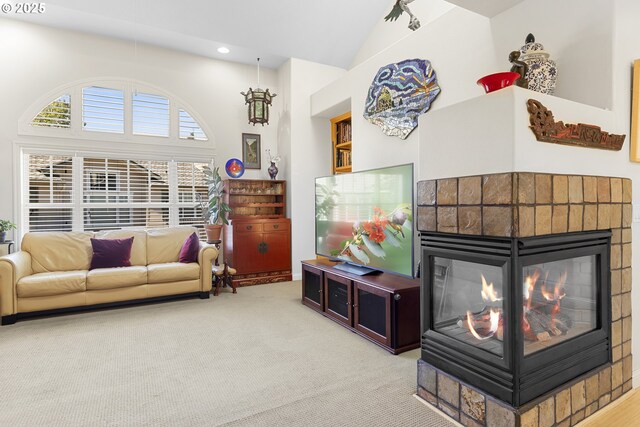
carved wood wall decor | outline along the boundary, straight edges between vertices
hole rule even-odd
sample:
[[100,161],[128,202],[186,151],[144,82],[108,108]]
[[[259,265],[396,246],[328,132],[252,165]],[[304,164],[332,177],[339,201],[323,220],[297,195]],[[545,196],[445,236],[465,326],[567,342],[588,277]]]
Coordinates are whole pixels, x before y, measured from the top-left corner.
[[611,134],[602,130],[599,126],[584,124],[580,123],[576,124],[565,124],[561,121],[556,122],[554,118],[553,113],[538,101],[530,98],[527,102],[527,107],[530,117],[530,128],[535,135],[538,141],[558,144],[584,147],[618,151],[622,148],[626,135]]

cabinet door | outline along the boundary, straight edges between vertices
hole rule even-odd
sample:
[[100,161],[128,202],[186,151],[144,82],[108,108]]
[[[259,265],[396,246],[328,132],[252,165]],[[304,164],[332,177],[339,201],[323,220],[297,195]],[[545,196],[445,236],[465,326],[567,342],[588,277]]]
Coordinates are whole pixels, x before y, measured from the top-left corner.
[[353,307],[354,315],[354,326],[357,330],[371,338],[387,346],[391,346],[391,300],[392,294],[374,287],[362,283],[354,282],[354,303]]
[[322,311],[324,307],[323,288],[323,275],[322,271],[303,264],[302,271],[302,303],[318,311]]
[[264,266],[263,245],[262,232],[244,232],[240,233],[234,230],[234,244],[233,267],[237,270],[238,274],[256,273],[264,271]]
[[351,280],[329,273],[325,273],[324,286],[324,297],[325,313],[330,316],[347,325],[352,327],[352,284]]
[[263,244],[262,248],[264,260],[264,271],[272,271],[291,270],[291,262],[290,235],[288,231],[274,231],[272,232],[265,232],[263,235]]

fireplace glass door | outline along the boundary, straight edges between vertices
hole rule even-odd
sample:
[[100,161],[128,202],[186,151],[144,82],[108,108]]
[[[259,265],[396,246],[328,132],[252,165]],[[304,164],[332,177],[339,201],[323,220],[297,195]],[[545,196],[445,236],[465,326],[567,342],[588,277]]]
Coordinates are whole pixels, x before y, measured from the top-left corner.
[[598,328],[597,315],[597,276],[596,255],[592,255],[525,266],[523,268],[523,312],[522,327],[525,356],[550,347]]
[[503,268],[496,266],[440,257],[434,257],[432,300],[432,309],[434,330],[460,341],[499,356],[503,356],[503,314],[504,310],[503,283]]

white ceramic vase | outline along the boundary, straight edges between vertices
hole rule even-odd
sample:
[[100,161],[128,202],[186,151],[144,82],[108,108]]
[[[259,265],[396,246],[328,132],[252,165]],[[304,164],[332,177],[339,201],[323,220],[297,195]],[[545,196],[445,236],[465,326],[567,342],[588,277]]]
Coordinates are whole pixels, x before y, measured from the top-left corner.
[[547,94],[553,94],[555,90],[557,78],[557,69],[556,64],[553,60],[549,59],[549,55],[544,49],[542,44],[535,42],[535,37],[530,33],[526,40],[526,44],[520,48],[521,55],[520,59],[527,64],[528,68],[527,72],[525,76],[528,82],[528,89]]

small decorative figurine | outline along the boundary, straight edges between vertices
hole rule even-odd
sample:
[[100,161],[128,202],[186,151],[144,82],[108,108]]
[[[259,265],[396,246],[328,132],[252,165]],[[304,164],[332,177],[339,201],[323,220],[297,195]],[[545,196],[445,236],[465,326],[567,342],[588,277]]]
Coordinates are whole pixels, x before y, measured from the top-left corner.
[[526,39],[526,44],[519,49],[521,54],[520,59],[529,67],[525,76],[528,83],[528,88],[535,91],[547,94],[553,94],[555,89],[557,77],[557,68],[555,62],[549,58],[549,54],[544,49],[542,44],[535,42],[535,38],[533,34],[529,34]]
[[520,74],[520,78],[515,81],[515,85],[527,89],[528,87],[528,82],[526,76],[528,69],[527,64],[519,59],[521,54],[520,51],[512,51],[509,56],[509,60],[513,65],[510,71]]
[[397,0],[393,7],[391,11],[384,19],[386,21],[395,21],[401,16],[403,12],[407,12],[410,18],[408,28],[414,31],[420,28],[420,22],[416,16],[409,10],[408,4],[415,0]]

